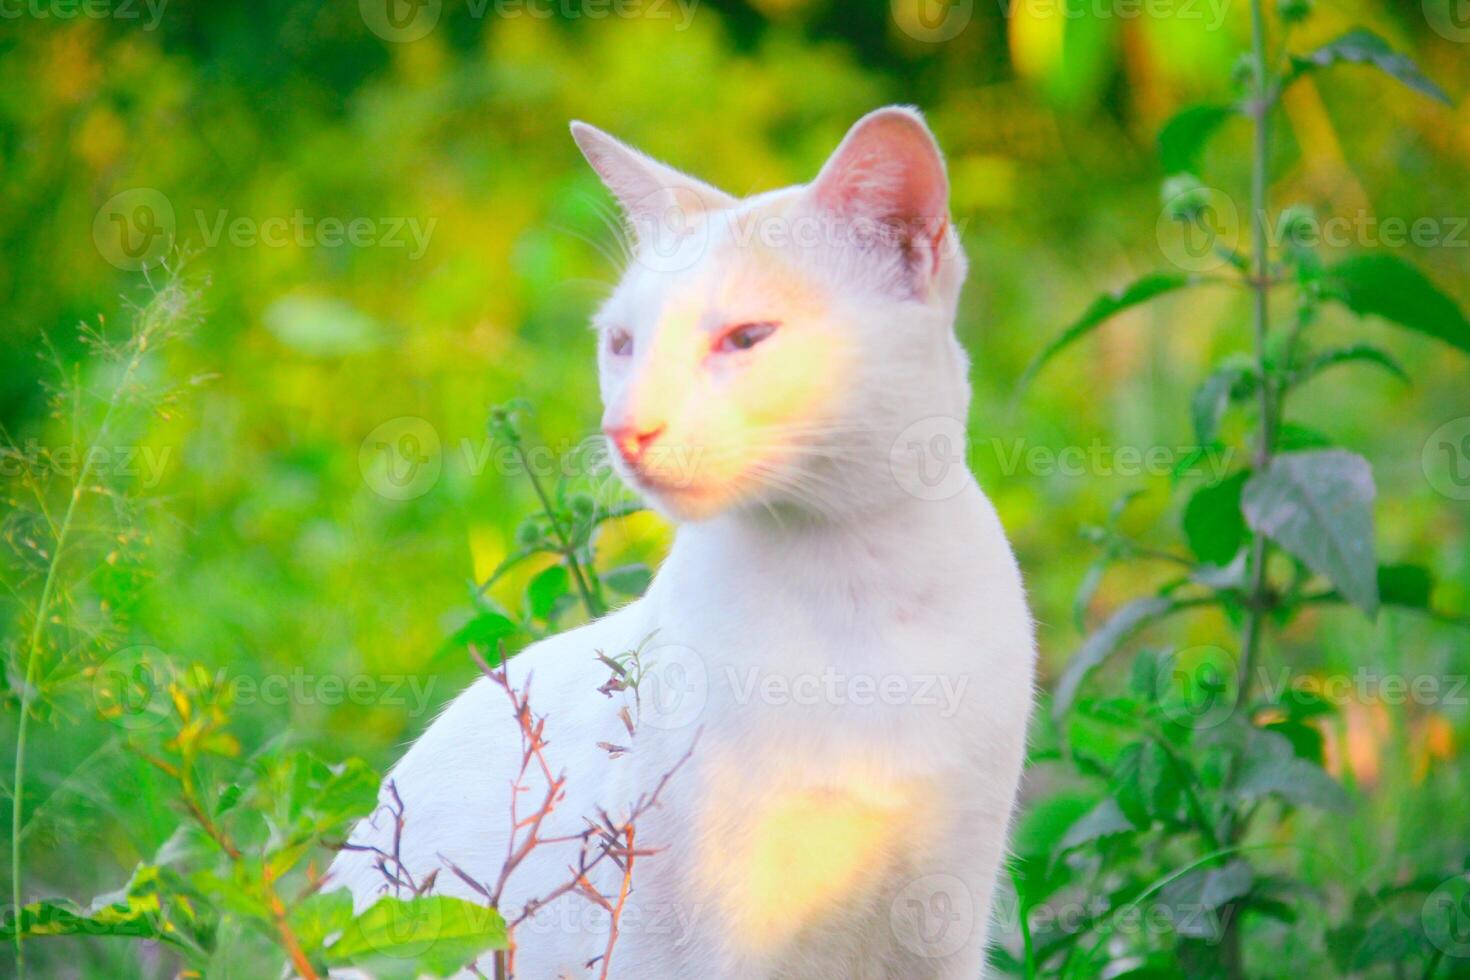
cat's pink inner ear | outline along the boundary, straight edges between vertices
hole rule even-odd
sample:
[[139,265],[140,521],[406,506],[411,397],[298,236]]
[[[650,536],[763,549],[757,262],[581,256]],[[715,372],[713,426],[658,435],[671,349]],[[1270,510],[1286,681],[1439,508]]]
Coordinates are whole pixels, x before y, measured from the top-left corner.
[[898,106],[873,111],[855,124],[812,184],[812,192],[821,208],[850,218],[869,218],[910,228],[914,234],[931,236],[942,231],[947,218],[948,184],[942,157],[931,133],[918,112]]
[[738,203],[734,198],[715,188],[653,159],[597,128],[575,120],[571,125],[571,133],[580,150],[636,227],[653,217],[669,221],[667,213],[672,207],[688,218],[707,212],[728,208]]

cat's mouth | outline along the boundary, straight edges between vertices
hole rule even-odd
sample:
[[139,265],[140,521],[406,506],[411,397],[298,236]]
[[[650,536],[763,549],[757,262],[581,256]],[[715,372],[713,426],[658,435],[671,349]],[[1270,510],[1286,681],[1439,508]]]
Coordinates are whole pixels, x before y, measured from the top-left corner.
[[684,520],[697,520],[709,516],[721,510],[727,498],[726,489],[719,484],[710,484],[691,476],[623,466],[624,479],[656,509],[671,517]]
[[698,449],[670,445],[653,445],[635,459],[625,454],[615,455],[614,459],[623,475],[640,490],[664,494],[700,493],[711,474],[703,471],[702,460],[703,453]]
[[630,468],[628,475],[630,482],[639,490],[645,493],[673,499],[696,499],[708,495],[708,490],[694,479]]

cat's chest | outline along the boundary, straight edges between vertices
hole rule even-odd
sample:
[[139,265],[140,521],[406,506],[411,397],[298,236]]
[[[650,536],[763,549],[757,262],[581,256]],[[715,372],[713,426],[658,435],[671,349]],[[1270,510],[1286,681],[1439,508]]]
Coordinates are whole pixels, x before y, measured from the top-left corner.
[[878,724],[940,712],[952,718],[959,698],[971,682],[982,638],[977,617],[983,598],[958,583],[920,574],[901,581],[852,582],[839,575],[794,577],[785,570],[774,570],[765,579],[745,578],[722,587],[684,589],[671,601],[661,602],[646,666],[653,687],[660,685],[667,700],[683,693],[705,699],[707,712],[739,711],[749,722],[785,726],[819,725],[828,720]]

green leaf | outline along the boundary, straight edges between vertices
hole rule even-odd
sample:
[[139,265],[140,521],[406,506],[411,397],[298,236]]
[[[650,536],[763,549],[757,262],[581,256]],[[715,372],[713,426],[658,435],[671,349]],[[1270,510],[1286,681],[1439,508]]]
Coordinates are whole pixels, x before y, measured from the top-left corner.
[[1178,811],[1182,790],[1176,769],[1170,762],[1166,752],[1156,741],[1147,741],[1128,746],[1120,756],[1114,771],[1110,789],[1121,812],[1136,829],[1143,830],[1151,826],[1154,820],[1171,820]]
[[1115,314],[1163,295],[1195,284],[1200,281],[1197,277],[1170,273],[1151,273],[1120,289],[1100,297],[1092,303],[1082,315],[1048,345],[1023,373],[1018,387],[1024,388],[1047,362],[1070,345],[1091,332]]
[[1228,465],[1231,449],[1217,438],[1205,445],[1193,447],[1189,452],[1181,456],[1172,469],[1170,474],[1171,486],[1178,486],[1183,480],[1195,474],[1203,464],[1213,473],[1218,473]]
[[1352,958],[1351,973],[1363,973],[1381,964],[1398,964],[1424,954],[1424,929],[1416,918],[1406,923],[1384,916],[1369,926]]
[[0,922],[0,940],[12,941],[18,929],[23,937],[75,935],[140,938],[160,941],[177,947],[184,946],[184,936],[170,920],[165,908],[164,872],[155,866],[140,863],[124,887],[117,891],[96,897],[88,909],[66,899],[43,900],[23,906],[18,917],[8,909]]
[[1422,71],[1410,58],[1394,50],[1384,38],[1365,28],[1356,28],[1305,56],[1292,56],[1293,68],[1289,81],[1314,70],[1342,63],[1365,64],[1372,65],[1411,88],[1446,104],[1453,104],[1448,95],[1424,75]]
[[304,948],[310,951],[318,950],[328,938],[341,932],[350,926],[353,918],[351,893],[343,888],[332,891],[318,891],[290,910],[290,921],[293,929]]
[[1174,600],[1160,596],[1136,599],[1119,608],[1102,626],[1088,637],[1078,651],[1067,664],[1058,680],[1054,694],[1053,711],[1055,717],[1062,718],[1068,711],[1084,679],[1115,650],[1127,637],[1147,623],[1173,612],[1179,606]]
[[1426,568],[1410,564],[1381,565],[1378,570],[1378,584],[1380,599],[1383,604],[1422,610],[1430,609],[1434,581],[1432,573]]
[[453,634],[453,642],[459,645],[475,645],[493,651],[500,640],[515,633],[518,628],[514,622],[504,615],[492,612],[481,612],[473,618]]
[[1263,730],[1280,734],[1290,742],[1296,756],[1318,766],[1323,766],[1325,759],[1325,740],[1321,730],[1316,726],[1295,720],[1283,720],[1264,725]]
[[1455,302],[1414,266],[1403,260],[1389,254],[1370,254],[1352,257],[1331,267],[1328,276],[1326,294],[1361,316],[1376,315],[1408,329],[1430,336],[1470,353],[1470,322]]
[[487,950],[507,948],[505,922],[496,910],[458,898],[446,896],[430,896],[404,900],[386,895],[352,922],[324,952],[331,966],[362,966],[377,976],[392,975],[415,976],[423,969],[441,977],[457,971]]
[[640,563],[623,566],[604,573],[601,580],[612,590],[624,595],[633,596],[640,596],[645,593],[652,579],[652,573],[648,566]]
[[1057,848],[1063,852],[1109,837],[1131,832],[1136,829],[1112,797],[1104,797],[1090,810],[1076,821],[1067,831]]
[[[445,669],[445,665],[462,663],[465,649],[471,646],[476,647],[493,667],[499,664],[502,645],[507,639],[519,632],[520,628],[516,623],[500,612],[485,608],[449,636],[435,653],[428,666],[431,671]],[[491,605],[481,597],[477,598],[484,605]]]
[[1134,829],[1147,830],[1152,823],[1147,790],[1144,784],[1143,769],[1144,743],[1129,745],[1120,755],[1109,788],[1120,812]]
[[1322,351],[1314,356],[1296,372],[1293,383],[1300,384],[1327,369],[1340,364],[1361,363],[1378,366],[1393,375],[1406,384],[1411,382],[1408,374],[1393,357],[1381,349],[1368,344],[1355,344]]
[[1198,170],[1198,159],[1205,145],[1222,124],[1236,114],[1236,110],[1229,106],[1202,104],[1187,107],[1172,117],[1161,130],[1158,136],[1158,148],[1165,173],[1194,172]]
[[89,911],[68,899],[38,901],[22,907],[18,925],[15,917],[7,913],[0,925],[0,940],[13,941],[18,926],[22,936],[29,937],[70,935],[107,936],[158,939],[166,939],[156,908],[140,907],[137,903],[125,902],[106,904]]
[[1290,741],[1284,735],[1255,728],[1247,741],[1245,755],[1232,786],[1233,794],[1244,800],[1256,800],[1269,796],[1276,796],[1293,805],[1346,813],[1352,806],[1345,790],[1320,767],[1299,757]]
[[1214,566],[1227,566],[1246,543],[1248,531],[1241,509],[1242,490],[1250,476],[1250,471],[1241,471],[1218,483],[1205,486],[1196,491],[1186,506],[1183,516],[1183,527],[1190,548],[1201,561]]
[[1166,687],[1168,674],[1172,660],[1172,651],[1166,650],[1144,649],[1136,655],[1133,662],[1129,685],[1130,691],[1150,704],[1157,703],[1160,694]]
[[1049,858],[1067,832],[1093,805],[1096,796],[1063,793],[1036,800],[1019,819],[1011,844],[1011,851],[1018,856]]
[[1311,719],[1334,716],[1337,712],[1336,706],[1319,692],[1300,685],[1283,685],[1280,694],[1261,706],[1284,711],[1290,721],[1303,721]]
[[1220,868],[1195,867],[1172,881],[1161,890],[1159,898],[1161,905],[1172,911],[1175,929],[1180,935],[1216,941],[1223,935],[1223,924],[1218,916],[1204,913],[1212,913],[1249,892],[1254,879],[1253,871],[1246,861],[1236,857]]
[[377,803],[380,776],[360,759],[349,758],[340,763],[328,763],[303,750],[295,750],[269,764],[262,776],[262,782],[270,785],[273,798],[272,843],[285,843],[288,838],[309,843],[338,828],[349,820],[367,815]]
[[1376,493],[1370,465],[1361,456],[1340,450],[1321,450],[1278,455],[1267,470],[1253,476],[1245,485],[1240,502],[1248,526],[1267,536],[1334,584],[1351,601],[1371,617],[1376,614],[1379,603],[1373,529],[1372,505]]
[[1105,697],[1101,698],[1078,698],[1073,709],[1077,715],[1102,724],[1130,729],[1135,729],[1142,719],[1142,704],[1137,700],[1127,697]]
[[567,569],[558,563],[547,568],[533,577],[527,588],[527,601],[529,610],[532,616],[541,620],[548,620],[561,597],[568,594],[570,587],[570,578]]
[[1221,369],[1210,374],[1196,391],[1191,401],[1191,414],[1197,441],[1202,445],[1212,442],[1218,433],[1219,425],[1229,404],[1231,391],[1240,376],[1238,371],[1230,369]]
[[1105,573],[1113,559],[1111,555],[1106,555],[1091,563],[1086,570],[1074,598],[1073,607],[1074,622],[1079,630],[1085,630],[1087,612]]
[[1276,448],[1282,452],[1293,452],[1310,449],[1330,448],[1335,445],[1335,441],[1325,434],[1294,422],[1283,421],[1277,431]]

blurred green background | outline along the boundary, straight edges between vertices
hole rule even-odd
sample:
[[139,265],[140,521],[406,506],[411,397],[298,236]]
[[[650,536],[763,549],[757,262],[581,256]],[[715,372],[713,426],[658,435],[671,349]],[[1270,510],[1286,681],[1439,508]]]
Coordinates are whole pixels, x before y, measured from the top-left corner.
[[[159,468],[145,489],[159,504],[147,524],[150,579],[123,610],[131,638],[245,678],[301,677],[294,694],[241,706],[238,731],[247,744],[281,733],[335,756],[355,753],[386,766],[475,672],[461,655],[435,655],[470,613],[469,586],[509,552],[516,523],[534,505],[528,485],[488,444],[488,408],[515,396],[533,403],[537,438],[561,452],[593,433],[599,416],[589,312],[615,279],[607,197],[567,136],[567,121],[581,117],[736,194],[808,180],[856,117],[883,103],[910,102],[924,109],[951,163],[954,214],[972,263],[957,330],[973,356],[972,463],[1011,533],[1035,603],[1046,685],[1080,640],[1070,602],[1092,553],[1078,535],[1128,489],[1148,490],[1126,519],[1136,533],[1171,524],[1167,472],[1130,465],[1131,454],[1163,446],[1171,464],[1193,440],[1186,403],[1209,362],[1249,342],[1245,291],[1199,290],[1120,318],[1017,391],[1021,369],[1096,294],[1172,261],[1158,234],[1162,173],[1153,141],[1161,124],[1189,101],[1225,99],[1250,12],[1237,0],[934,2],[930,0],[668,0],[612,5],[430,3],[396,28],[369,2],[169,0],[95,18],[17,6],[0,21],[0,412],[12,440],[47,439],[41,338],[76,357],[75,328],[146,294],[128,243],[189,251],[188,275],[208,281],[202,325],[168,356],[173,377],[210,376],[139,438]],[[1298,84],[1285,99],[1272,199],[1358,220],[1346,251],[1396,248],[1470,308],[1470,30],[1457,39],[1447,5],[1333,0],[1298,30],[1303,48],[1363,22],[1409,52],[1458,103],[1446,108],[1363,68]],[[1428,341],[1333,313],[1327,336],[1384,340],[1414,374],[1412,387],[1372,372],[1303,392],[1294,416],[1371,458],[1380,484],[1379,533],[1384,560],[1416,557],[1434,567],[1440,609],[1470,611],[1470,506],[1438,491],[1423,450],[1437,426],[1470,414],[1470,362]],[[1459,846],[1470,789],[1463,747],[1470,729],[1465,703],[1350,709],[1329,739],[1339,775],[1368,792],[1368,805],[1330,833],[1349,872],[1392,877],[1396,863],[1446,858]],[[76,716],[37,727],[27,805],[44,806],[28,840],[28,892],[81,894],[114,883],[173,826],[142,765],[109,752],[107,726]],[[1308,675],[1370,662],[1385,670],[1442,674],[1467,669],[1466,633],[1401,613],[1367,624],[1347,610],[1304,615],[1268,655]],[[439,476],[400,500],[376,465],[380,425],[420,418],[438,443]],[[1238,125],[1209,147],[1201,176],[1236,202],[1245,200],[1247,127]],[[1435,218],[1443,241],[1385,243],[1360,220]],[[657,553],[667,533],[650,517],[620,526],[608,551]],[[1157,577],[1133,564],[1106,578],[1093,610],[1110,609]],[[1228,633],[1206,616],[1179,639],[1217,643]],[[1071,446],[1107,463],[1066,466],[1045,455]],[[327,676],[370,679],[355,697],[318,683]],[[82,790],[80,774],[100,765],[109,775]],[[497,585],[510,602],[525,577]]]

